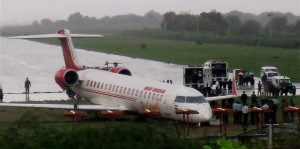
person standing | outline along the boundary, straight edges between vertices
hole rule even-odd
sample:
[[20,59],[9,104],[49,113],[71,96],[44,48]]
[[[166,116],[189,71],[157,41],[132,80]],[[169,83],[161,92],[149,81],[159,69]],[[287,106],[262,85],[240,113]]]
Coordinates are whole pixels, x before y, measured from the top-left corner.
[[282,99],[281,109],[282,113],[283,121],[285,123],[289,123],[290,122],[289,117],[288,111],[287,113],[284,109],[289,107],[288,101],[284,98],[285,99]]
[[232,94],[232,82],[230,78],[227,83],[228,88],[228,92],[229,90]]
[[242,123],[242,105],[238,100],[236,105],[237,117],[237,123],[240,124]]
[[255,91],[253,91],[253,94],[251,96],[251,102],[252,106],[256,101],[257,103],[257,97],[255,93]]
[[237,101],[235,101],[232,106],[232,108],[235,112],[233,114],[233,118],[234,124],[238,124],[237,111]]
[[247,99],[248,97],[246,93],[245,92],[244,90],[243,93],[241,96],[242,104],[247,104]]
[[[290,112],[290,122],[294,122],[295,117],[294,112]],[[292,98],[290,100],[290,104],[289,105],[293,107],[295,107],[296,106]]]
[[[264,122],[265,124],[269,124],[269,120],[270,116],[268,115],[271,115],[267,112],[264,112]],[[269,110],[270,108],[268,101],[266,101],[262,107],[260,108],[264,110]]]
[[261,93],[262,87],[262,85],[260,81],[258,83],[258,95],[261,95],[262,91]]
[[30,98],[29,97],[29,90],[31,86],[31,83],[28,78],[26,78],[25,83],[25,89],[26,99]]
[[272,98],[272,103],[273,103],[271,108],[273,108],[270,110],[274,111],[272,113],[272,122],[273,124],[277,124],[277,114],[278,104],[278,100],[276,96],[274,96],[273,100]]
[[0,102],[3,102],[3,91],[1,85],[0,88]]
[[246,103],[245,102],[243,108],[242,106],[243,120],[243,124],[242,122],[243,126],[247,126],[248,124],[248,117],[249,109]]

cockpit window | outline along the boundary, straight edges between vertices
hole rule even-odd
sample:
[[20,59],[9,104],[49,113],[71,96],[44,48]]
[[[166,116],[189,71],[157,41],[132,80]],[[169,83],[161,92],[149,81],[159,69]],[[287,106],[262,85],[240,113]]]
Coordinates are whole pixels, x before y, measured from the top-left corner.
[[185,103],[185,97],[183,96],[177,96],[175,100],[175,102],[184,103]]
[[191,97],[187,96],[189,97],[179,96],[177,96],[175,100],[175,102],[182,103],[205,103],[206,101],[204,97],[203,96]]

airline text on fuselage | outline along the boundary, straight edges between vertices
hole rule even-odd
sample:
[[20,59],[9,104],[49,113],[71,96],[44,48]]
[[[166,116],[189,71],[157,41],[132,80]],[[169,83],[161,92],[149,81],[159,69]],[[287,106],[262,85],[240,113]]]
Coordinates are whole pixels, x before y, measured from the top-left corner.
[[164,94],[166,91],[166,90],[152,87],[147,86],[143,89],[147,91],[152,91],[152,92]]

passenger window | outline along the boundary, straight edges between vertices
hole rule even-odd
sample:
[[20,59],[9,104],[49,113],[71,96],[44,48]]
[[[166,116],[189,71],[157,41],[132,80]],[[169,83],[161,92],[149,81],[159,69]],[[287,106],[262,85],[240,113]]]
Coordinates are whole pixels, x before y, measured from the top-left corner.
[[100,81],[97,86],[98,89],[100,85]]
[[148,97],[148,99],[151,99],[151,92],[149,92]]
[[123,90],[123,86],[122,88],[121,86],[119,94],[120,92],[121,94]]
[[112,90],[113,92],[115,89],[115,85],[113,85]]
[[153,93],[152,98],[153,101],[155,99],[155,95],[157,94]]
[[135,96],[139,96],[138,95],[139,90],[137,90],[135,94]]
[[185,97],[183,96],[177,96],[175,100],[175,102],[181,103],[185,103]]
[[119,90],[118,91],[119,87],[118,85],[116,88],[116,92],[120,91]]
[[131,88],[129,88],[127,94],[130,95]]
[[91,86],[92,88],[93,82],[94,81],[91,81],[89,86]]
[[142,97],[143,91],[140,91],[140,96],[138,97]]
[[108,84],[105,85],[105,90],[107,90],[108,86]]
[[108,91],[109,89],[109,92],[112,88],[112,83],[111,85],[110,83]]
[[89,86],[89,81],[91,80],[87,80],[86,86]]
[[104,83],[101,84],[101,89],[103,89]]
[[159,100],[161,101],[163,97],[163,95],[161,95]]
[[94,82],[94,86],[92,87],[96,87],[97,82]]
[[156,95],[156,100],[159,100],[159,94]]
[[135,89],[133,89],[131,93],[132,97],[134,94]]
[[123,93],[123,94],[127,94],[126,93],[127,88],[125,86]]
[[144,93],[144,98],[146,98],[147,94],[147,92]]

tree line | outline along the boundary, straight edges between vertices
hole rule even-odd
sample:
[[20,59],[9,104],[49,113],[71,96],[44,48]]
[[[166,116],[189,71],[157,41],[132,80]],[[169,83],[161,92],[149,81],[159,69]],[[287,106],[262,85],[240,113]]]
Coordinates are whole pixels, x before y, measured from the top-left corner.
[[255,20],[255,18],[243,21],[238,16],[233,13],[228,15],[224,15],[219,12],[215,11],[208,12],[203,12],[198,15],[194,15],[186,13],[181,14],[177,14],[171,11],[164,14],[163,16],[163,20],[161,24],[161,28],[165,30],[183,31],[202,32],[210,32],[220,34],[248,35],[254,35],[258,36],[262,35],[266,36],[270,36],[270,38],[277,36],[283,36],[300,37],[300,19],[293,23],[289,25],[288,19],[284,15],[280,16],[275,16],[271,13],[267,13],[266,19],[270,19],[265,25]]
[[197,15],[186,13],[177,14],[171,11],[162,15],[159,13],[151,10],[143,16],[139,16],[134,14],[121,15],[110,17],[107,16],[99,19],[95,17],[84,16],[78,12],[70,15],[67,20],[61,20],[53,21],[48,18],[43,19],[40,21],[34,21],[31,25],[4,27],[1,31],[1,36],[7,36],[33,34],[40,34],[53,32],[62,28],[70,29],[74,33],[114,33],[128,31],[123,34],[128,35],[142,36],[167,39],[195,41],[198,44],[202,44],[206,42],[214,43],[237,44],[260,46],[284,48],[294,48],[298,49],[300,46],[300,16],[296,16],[290,13],[266,12],[257,15],[235,11],[223,14],[217,11],[203,12]]
[[175,14],[177,13],[171,11],[164,14],[160,30],[147,30],[127,32],[124,34],[128,35],[143,36],[175,40],[181,40],[194,41],[200,45],[204,43],[240,44],[245,45],[268,47],[285,48],[289,48],[300,49],[300,18],[290,14],[270,13],[263,13],[258,16],[251,15],[235,11],[224,15],[217,11],[203,12],[199,15],[195,15],[187,13]]

